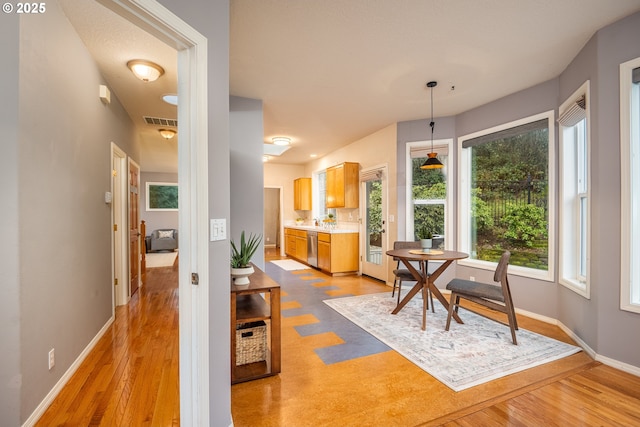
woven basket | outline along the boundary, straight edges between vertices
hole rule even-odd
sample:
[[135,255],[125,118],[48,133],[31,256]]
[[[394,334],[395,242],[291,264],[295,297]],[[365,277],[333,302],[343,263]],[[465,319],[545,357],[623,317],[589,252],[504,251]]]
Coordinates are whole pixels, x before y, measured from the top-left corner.
[[266,337],[266,325],[264,321],[239,324],[236,328],[236,365],[241,365],[258,362],[266,360],[267,352]]

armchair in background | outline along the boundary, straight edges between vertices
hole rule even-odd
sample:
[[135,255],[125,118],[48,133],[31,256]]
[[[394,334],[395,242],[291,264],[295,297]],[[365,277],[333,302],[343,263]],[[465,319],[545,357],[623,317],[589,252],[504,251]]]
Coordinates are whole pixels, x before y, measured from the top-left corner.
[[152,232],[150,236],[147,236],[146,241],[148,251],[172,251],[178,248],[178,229],[157,229]]

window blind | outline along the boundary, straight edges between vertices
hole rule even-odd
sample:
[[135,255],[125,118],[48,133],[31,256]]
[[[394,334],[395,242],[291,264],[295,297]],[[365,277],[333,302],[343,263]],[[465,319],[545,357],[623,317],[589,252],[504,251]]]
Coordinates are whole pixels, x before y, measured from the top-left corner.
[[464,148],[469,148],[474,146],[483,144],[501,139],[509,138],[526,133],[538,130],[548,129],[548,119],[542,119],[540,120],[511,128],[473,138],[463,141],[462,146]]
[[635,84],[639,84],[640,82],[640,67],[639,67],[632,70],[632,82]]
[[568,127],[574,126],[582,120],[586,118],[586,100],[585,95],[582,95],[562,113],[558,119],[558,123],[563,126]]
[[361,171],[360,174],[360,181],[362,182],[366,182],[370,181],[379,180],[381,179],[383,174],[383,170],[381,169],[371,169],[373,170]]

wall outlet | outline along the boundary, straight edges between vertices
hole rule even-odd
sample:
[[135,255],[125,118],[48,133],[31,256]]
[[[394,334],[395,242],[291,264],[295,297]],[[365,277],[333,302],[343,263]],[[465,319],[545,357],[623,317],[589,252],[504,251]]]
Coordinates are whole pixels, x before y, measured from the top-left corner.
[[55,349],[52,348],[49,352],[48,355],[48,369],[51,370],[55,365]]
[[475,281],[475,276],[470,276],[470,280],[469,278],[470,281]]

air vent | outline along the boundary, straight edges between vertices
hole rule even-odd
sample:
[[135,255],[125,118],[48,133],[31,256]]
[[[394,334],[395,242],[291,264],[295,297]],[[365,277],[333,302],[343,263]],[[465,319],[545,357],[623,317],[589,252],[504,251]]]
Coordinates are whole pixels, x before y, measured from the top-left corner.
[[178,126],[177,120],[174,119],[162,118],[146,116],[142,116],[147,124],[152,125],[154,125],[176,127]]

